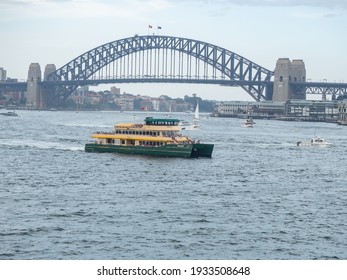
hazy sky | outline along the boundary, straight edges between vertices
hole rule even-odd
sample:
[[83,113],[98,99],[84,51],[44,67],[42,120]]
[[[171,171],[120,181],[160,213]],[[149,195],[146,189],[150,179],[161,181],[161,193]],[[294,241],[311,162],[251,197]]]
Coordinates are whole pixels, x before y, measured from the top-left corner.
[[[195,39],[221,46],[273,71],[278,58],[303,59],[306,65],[307,78],[313,81],[339,81],[347,82],[347,0],[181,0],[0,0],[0,66],[7,70],[7,77],[26,79],[29,65],[33,62],[40,63],[42,72],[46,64],[53,63],[58,68],[85,52],[105,43],[139,34],[144,35],[148,34],[148,24],[152,25],[155,33],[158,25],[162,27],[159,34]],[[133,85],[119,84],[121,91],[158,96],[163,93],[173,97],[182,97],[186,94],[196,93],[203,98],[221,100],[237,100],[244,99],[251,100],[247,93],[238,88],[229,88],[217,86],[162,84],[137,84]],[[112,85],[103,85],[102,89],[107,89]]]

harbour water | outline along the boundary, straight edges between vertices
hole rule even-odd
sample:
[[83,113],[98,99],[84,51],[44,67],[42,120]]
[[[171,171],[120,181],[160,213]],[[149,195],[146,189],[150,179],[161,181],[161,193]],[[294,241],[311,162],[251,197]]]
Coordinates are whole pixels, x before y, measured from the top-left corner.
[[[194,159],[164,158],[111,154],[84,153],[84,146],[94,131],[110,131],[116,122],[142,122],[146,114],[137,112],[135,120],[132,113],[102,112],[18,111],[18,117],[1,117],[0,122],[0,245],[0,259],[225,259],[347,259],[347,127],[324,123],[288,122],[265,120],[257,120],[253,128],[243,128],[239,119],[210,118],[201,120],[201,130],[185,132],[193,138],[215,145],[212,159]],[[309,140],[313,135],[318,135],[335,144],[330,148],[297,147],[295,142]],[[175,116],[189,120],[192,116],[182,114]]]

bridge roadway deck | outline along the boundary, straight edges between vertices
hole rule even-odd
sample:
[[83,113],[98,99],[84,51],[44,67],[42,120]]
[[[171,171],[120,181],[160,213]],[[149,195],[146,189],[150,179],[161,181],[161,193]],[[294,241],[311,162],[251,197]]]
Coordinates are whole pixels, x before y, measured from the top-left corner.
[[[273,81],[266,82],[262,81],[234,80],[234,81],[225,79],[221,80],[215,79],[199,79],[177,78],[118,78],[114,79],[103,79],[72,81],[42,81],[41,84],[45,87],[64,85],[75,85],[79,86],[88,85],[113,84],[126,83],[185,83],[189,84],[193,83],[200,84],[212,84],[224,86],[260,86],[273,85]],[[296,91],[304,92],[308,94],[347,94],[347,83],[317,82],[293,82],[290,84],[298,90]],[[13,91],[27,91],[27,82],[8,82],[0,81],[0,92]]]

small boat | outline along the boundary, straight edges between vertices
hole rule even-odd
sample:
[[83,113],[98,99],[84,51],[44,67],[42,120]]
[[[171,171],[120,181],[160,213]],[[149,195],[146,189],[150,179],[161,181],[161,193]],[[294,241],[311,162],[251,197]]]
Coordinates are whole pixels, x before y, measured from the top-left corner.
[[342,119],[344,120],[337,120],[337,123],[338,125],[347,126],[347,119]]
[[214,146],[213,144],[203,144],[199,141],[195,141],[188,137],[180,134],[179,119],[156,118],[146,117],[144,124],[138,124],[128,123],[118,124],[114,126],[114,131],[110,132],[95,132],[92,136],[96,141],[85,145],[85,152],[105,152],[129,154],[149,155],[151,156],[174,157],[196,158],[201,157],[211,157]]
[[333,145],[332,143],[328,142],[325,140],[317,136],[311,138],[311,140],[307,142],[303,142],[299,141],[297,142],[297,146],[310,146],[325,147],[329,147]]
[[7,116],[18,116],[18,114],[16,114],[13,110],[12,112],[10,111],[5,113],[0,113],[0,115]]
[[190,122],[182,120],[179,122],[179,126],[181,130],[195,130],[199,128],[200,128],[200,122],[199,124],[200,119],[199,112],[199,103],[197,103],[194,114],[194,117],[193,122]]
[[200,128],[200,124],[199,123],[195,121],[192,123],[185,121],[181,121],[180,120],[179,125],[180,130],[195,130]]
[[249,128],[253,128],[253,124],[255,124],[255,123],[251,117],[247,118],[243,123],[242,126],[245,127]]
[[199,103],[197,100],[197,103],[194,114],[194,119],[195,121],[199,121],[200,120],[199,109]]

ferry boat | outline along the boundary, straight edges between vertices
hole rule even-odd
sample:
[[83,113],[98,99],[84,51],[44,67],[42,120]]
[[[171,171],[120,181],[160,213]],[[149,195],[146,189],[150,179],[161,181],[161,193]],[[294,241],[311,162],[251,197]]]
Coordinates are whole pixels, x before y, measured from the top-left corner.
[[110,132],[97,132],[92,135],[96,142],[85,144],[85,152],[106,152],[130,154],[135,154],[155,156],[178,157],[192,158],[205,157],[211,157],[214,146],[213,144],[203,144],[199,141],[195,141],[188,137],[180,134],[179,124],[180,120],[176,119],[156,118],[146,117],[144,124],[122,123],[114,126],[114,131]]

